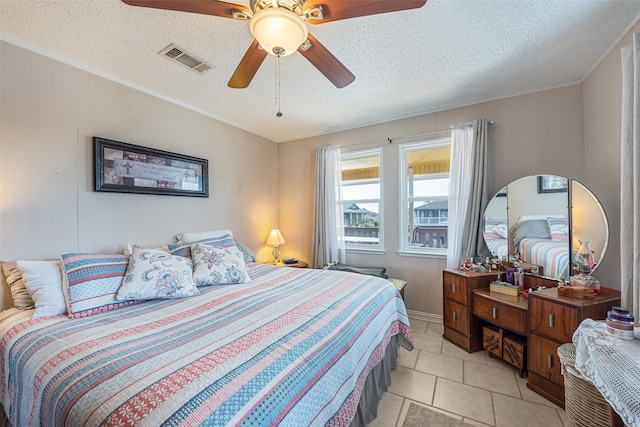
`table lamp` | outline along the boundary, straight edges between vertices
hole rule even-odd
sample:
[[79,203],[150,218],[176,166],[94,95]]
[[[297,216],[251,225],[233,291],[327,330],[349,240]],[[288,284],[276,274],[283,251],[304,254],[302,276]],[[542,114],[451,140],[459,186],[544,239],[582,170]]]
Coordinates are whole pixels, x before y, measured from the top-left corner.
[[272,229],[267,240],[266,244],[274,247],[272,254],[274,258],[273,264],[280,262],[279,257],[280,252],[279,250],[279,246],[286,243],[284,238],[281,233],[279,229]]

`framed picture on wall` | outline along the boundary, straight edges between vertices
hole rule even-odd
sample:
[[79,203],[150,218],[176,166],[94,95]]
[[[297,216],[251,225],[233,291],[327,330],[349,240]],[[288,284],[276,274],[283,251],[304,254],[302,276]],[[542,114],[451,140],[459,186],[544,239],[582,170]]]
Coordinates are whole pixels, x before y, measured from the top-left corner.
[[565,178],[557,176],[545,175],[538,175],[537,178],[537,193],[547,193],[568,192],[568,180]]
[[201,197],[208,197],[208,160],[111,140],[99,137],[94,137],[95,191],[186,196]]

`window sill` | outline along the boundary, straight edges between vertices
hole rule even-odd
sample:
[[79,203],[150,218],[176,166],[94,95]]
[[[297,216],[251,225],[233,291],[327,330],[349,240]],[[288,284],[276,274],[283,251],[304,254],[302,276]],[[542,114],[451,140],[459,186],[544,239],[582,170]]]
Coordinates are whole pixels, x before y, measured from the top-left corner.
[[434,258],[441,259],[446,259],[446,253],[434,252],[429,252],[403,251],[399,251],[395,252],[400,256],[413,257]]
[[377,248],[375,249],[371,248],[367,249],[363,248],[347,248],[345,249],[347,253],[358,253],[367,254],[382,255],[386,254],[386,250]]

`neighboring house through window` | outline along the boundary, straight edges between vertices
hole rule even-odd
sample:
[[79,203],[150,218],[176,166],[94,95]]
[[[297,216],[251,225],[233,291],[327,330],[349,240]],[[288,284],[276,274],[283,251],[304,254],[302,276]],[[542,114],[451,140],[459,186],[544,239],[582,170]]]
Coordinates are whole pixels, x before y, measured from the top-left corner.
[[451,141],[449,137],[433,140],[399,145],[400,173],[400,252],[446,255],[447,244],[449,176],[450,162],[450,152]]
[[382,152],[380,148],[371,149],[348,152],[343,152],[341,166],[342,176],[343,211],[344,219],[346,250],[378,251],[383,249],[383,224],[381,208],[382,204],[381,178]]

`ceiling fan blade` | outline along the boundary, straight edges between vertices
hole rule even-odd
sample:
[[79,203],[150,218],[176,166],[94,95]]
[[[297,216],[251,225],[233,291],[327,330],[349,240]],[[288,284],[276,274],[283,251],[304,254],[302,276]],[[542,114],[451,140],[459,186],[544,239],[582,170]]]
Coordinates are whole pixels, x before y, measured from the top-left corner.
[[319,24],[327,22],[363,16],[420,8],[425,4],[427,0],[349,0],[307,0],[304,4],[304,11],[321,6],[322,8],[322,19],[307,19],[308,24]]
[[257,71],[267,55],[266,51],[259,48],[259,44],[257,40],[254,40],[252,44],[245,54],[228,83],[228,86],[232,88],[244,88],[248,87]]
[[308,40],[312,43],[305,51],[302,46],[297,50],[310,62],[329,80],[338,88],[342,88],[350,84],[355,80],[355,76],[325,47],[312,35],[308,33]]
[[162,9],[202,14],[228,18],[233,18],[234,11],[251,13],[250,9],[241,5],[215,0],[120,0],[128,5],[135,6]]

